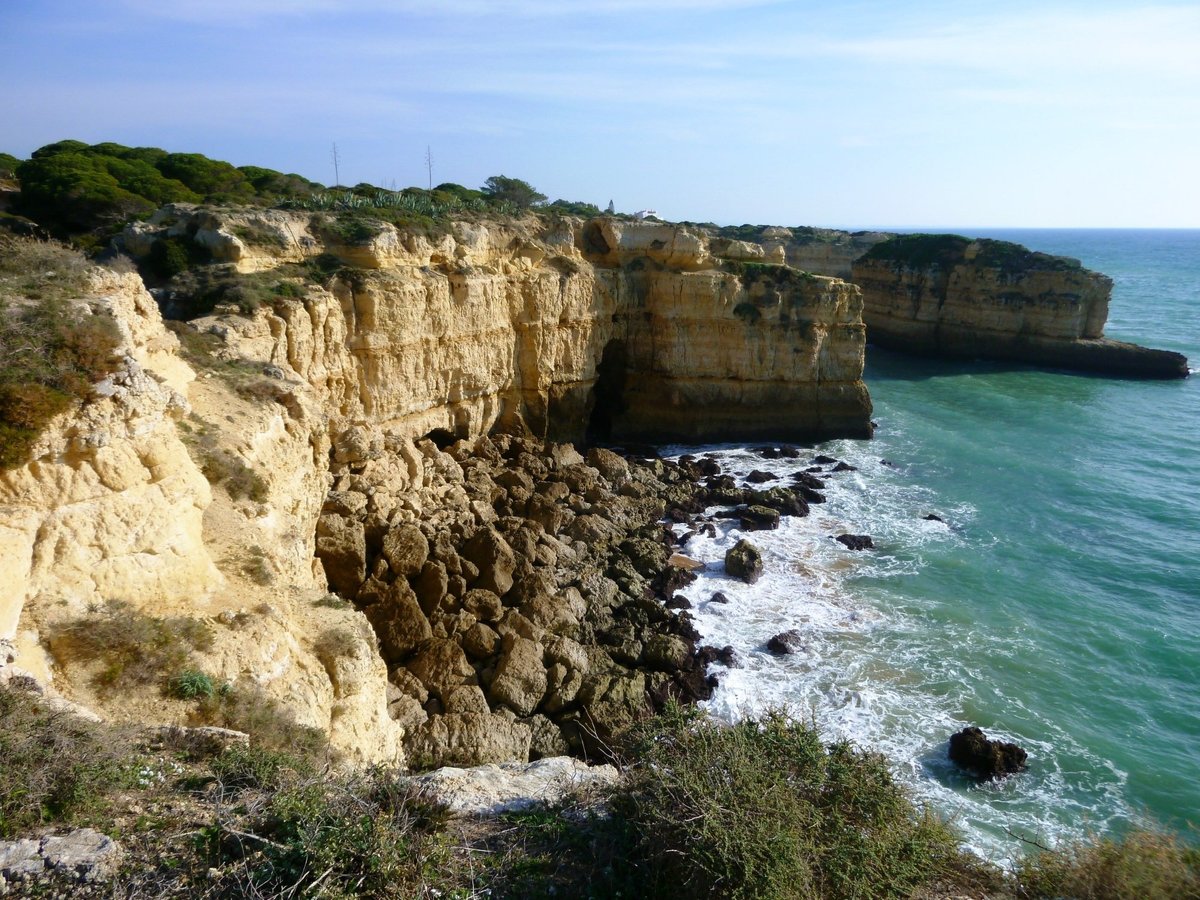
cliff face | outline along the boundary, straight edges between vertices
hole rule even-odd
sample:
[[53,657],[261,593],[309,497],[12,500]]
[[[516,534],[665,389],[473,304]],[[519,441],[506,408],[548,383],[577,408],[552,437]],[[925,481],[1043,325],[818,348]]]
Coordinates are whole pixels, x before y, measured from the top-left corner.
[[[644,652],[639,638],[621,633],[622,663],[564,644],[575,619],[555,619],[555,596],[613,606],[617,584],[589,573],[633,525],[653,528],[671,472],[629,474],[602,456],[603,476],[572,452],[550,446],[541,462],[512,449],[513,466],[546,476],[503,472],[504,462],[476,474],[461,444],[454,459],[436,447],[502,430],[539,439],[693,439],[868,435],[870,402],[861,381],[864,339],[857,288],[760,262],[759,247],[719,244],[672,225],[577,221],[459,222],[443,234],[402,233],[386,225],[369,235],[340,233],[333,222],[301,213],[175,208],[126,233],[126,248],[141,256],[169,236],[200,246],[228,269],[288,286],[254,311],[213,310],[169,332],[138,276],[99,271],[86,302],[111,314],[123,331],[123,364],[87,404],[54,420],[26,465],[0,473],[0,679],[27,673],[60,695],[115,718],[187,722],[195,707],[153,691],[110,690],[97,680],[97,662],[64,637],[119,605],[142,616],[201,620],[214,635],[200,662],[213,679],[262,691],[297,719],[328,733],[335,761],[401,762],[406,729],[414,753],[450,746],[463,759],[538,745],[547,723],[504,720],[509,688],[477,687],[454,656],[469,691],[451,700],[440,664],[413,663],[425,687],[393,667],[411,651],[395,629],[449,651],[469,630],[496,638],[470,659],[482,674],[520,650],[534,681],[564,677],[609,718],[635,714],[651,685],[667,691],[668,675],[631,668]],[[472,582],[471,612],[459,607],[471,569],[468,538],[487,528],[518,548],[514,588],[492,604]],[[416,575],[396,561],[394,531],[411,536],[415,527],[428,532],[429,556]],[[645,652],[665,669],[687,643],[665,638]],[[319,257],[347,266],[314,284],[302,267]],[[419,613],[403,605],[410,581],[432,600]],[[630,603],[645,603],[634,573],[626,573]],[[328,600],[330,573],[352,604]],[[526,503],[547,521],[522,519]],[[584,628],[617,628],[602,616]],[[393,648],[387,665],[375,641]]]
[[1109,340],[1102,337],[1113,282],[1108,277],[1083,268],[1076,260],[1036,253],[1007,242],[968,239],[951,235],[912,235],[879,244],[853,263],[852,276],[864,294],[863,316],[872,343],[906,352],[954,357],[998,359],[1140,377],[1167,378],[1187,376],[1186,360],[1181,355]]
[[[285,305],[237,330],[253,344],[239,344],[240,355],[293,366],[307,381],[325,385],[338,412],[419,436],[439,427],[463,437],[520,421],[539,437],[578,441],[591,435],[616,440],[818,439],[836,436],[869,436],[870,401],[861,379],[864,339],[858,290],[834,278],[773,276],[788,270],[753,263],[764,256],[759,245],[729,246],[676,226],[615,220],[457,224],[452,233],[431,238],[399,233],[389,226],[358,244],[338,243],[337,235],[305,215],[279,212],[229,215],[173,213],[169,231],[191,236],[246,272],[330,252],[359,270],[332,283],[329,292],[309,289],[303,303]],[[132,249],[147,251],[159,222],[126,238]],[[258,245],[247,244],[238,234],[259,236]]]

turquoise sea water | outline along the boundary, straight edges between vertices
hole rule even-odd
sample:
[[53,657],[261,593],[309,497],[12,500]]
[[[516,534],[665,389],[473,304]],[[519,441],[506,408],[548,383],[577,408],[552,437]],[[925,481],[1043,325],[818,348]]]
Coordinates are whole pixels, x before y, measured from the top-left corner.
[[[689,591],[707,642],[734,645],[746,663],[742,670],[713,669],[723,680],[711,708],[729,718],[780,704],[814,717],[828,733],[884,750],[916,794],[956,821],[973,847],[999,861],[1020,853],[1017,833],[1043,842],[1120,830],[1144,815],[1177,827],[1200,821],[1200,376],[1177,382],[1126,381],[990,364],[919,361],[869,348],[867,375],[879,428],[874,441],[835,441],[819,449],[857,465],[859,471],[828,476],[828,502],[780,530],[751,536],[763,549],[769,571],[754,587],[727,579],[715,561]],[[1200,231],[999,231],[978,233],[1077,258],[1116,280],[1106,335],[1186,353],[1193,367],[1200,365]],[[945,761],[946,737],[967,723],[1029,749],[1030,771],[1003,782],[978,787]],[[764,461],[743,447],[709,448],[732,473],[764,468],[785,475],[802,467],[795,461]],[[805,634],[806,651],[777,659],[763,651],[768,637],[790,627]],[[727,528],[716,539],[696,538],[687,551],[714,561],[741,535]],[[873,535],[879,550],[855,555],[830,539],[843,531]],[[715,589],[731,596],[728,605],[706,602]]]

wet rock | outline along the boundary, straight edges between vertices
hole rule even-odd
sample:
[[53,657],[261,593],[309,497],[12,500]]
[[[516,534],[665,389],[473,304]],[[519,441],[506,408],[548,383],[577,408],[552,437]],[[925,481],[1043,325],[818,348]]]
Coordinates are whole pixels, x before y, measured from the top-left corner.
[[808,503],[794,491],[783,487],[774,487],[763,491],[751,491],[747,493],[746,500],[748,504],[764,506],[775,510],[783,515],[802,517],[809,515]]
[[848,472],[857,471],[857,467],[851,465],[840,460],[833,468],[831,471],[836,473],[841,472]]
[[935,514],[931,514],[924,515],[923,520],[928,521],[933,521],[945,524],[945,520]]
[[727,573],[734,577],[740,578],[748,584],[753,584],[759,579],[763,570],[763,564],[760,551],[749,541],[742,539],[727,551],[725,558],[725,568]]
[[752,470],[746,477],[747,482],[753,484],[758,484],[778,480],[778,476],[768,472],[760,470]]
[[837,459],[827,455],[819,454],[814,456],[812,462],[815,465],[830,465],[839,462]]
[[862,535],[843,534],[837,536],[835,539],[849,549],[855,551],[859,551],[875,549],[875,546],[871,537],[866,535]]
[[1025,770],[1027,763],[1027,752],[1014,743],[988,739],[979,727],[969,726],[950,737],[948,755],[951,760],[982,779],[993,779],[1007,776]]
[[728,596],[723,592],[717,590],[710,598],[709,602],[712,603],[727,604],[730,602]]
[[669,598],[666,602],[666,608],[675,610],[682,609],[690,609],[694,606],[687,597],[681,594],[676,593]]
[[737,518],[742,529],[746,531],[773,530],[778,528],[780,520],[780,513],[776,510],[763,506],[753,505],[737,511]]
[[811,473],[804,471],[793,473],[792,478],[797,485],[809,488],[813,490],[823,490],[826,486],[825,482]]
[[796,653],[805,649],[804,637],[798,630],[789,630],[775,635],[768,640],[767,648],[773,655],[787,655]]
[[709,646],[701,647],[698,652],[697,657],[700,664],[706,666],[712,663],[717,663],[731,669],[744,668],[744,663],[731,645],[727,645],[721,648],[717,648]]

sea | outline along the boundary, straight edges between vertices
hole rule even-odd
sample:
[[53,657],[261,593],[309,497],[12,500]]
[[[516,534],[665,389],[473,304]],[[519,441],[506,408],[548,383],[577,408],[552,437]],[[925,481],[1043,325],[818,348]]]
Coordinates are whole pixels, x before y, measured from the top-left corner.
[[[800,460],[767,460],[743,446],[674,447],[672,453],[714,454],[725,472],[743,477],[757,468],[787,478],[819,453],[845,461],[856,470],[824,475],[827,500],[804,518],[785,518],[779,529],[748,535],[764,554],[765,574],[752,586],[723,574],[723,552],[744,535],[731,523],[688,541],[685,552],[708,563],[685,592],[705,643],[735,648],[742,668],[711,667],[721,682],[707,708],[727,721],[781,707],[817,726],[827,736],[883,753],[915,798],[948,819],[977,854],[1004,865],[1033,847],[1118,834],[1150,823],[1185,832],[1200,821],[1200,374],[1170,382],[1123,380],[1005,364],[914,359],[868,346],[866,374],[878,429],[870,441],[840,440],[805,449]],[[1015,241],[1035,250],[1074,257],[1115,280],[1106,336],[1182,352],[1200,367],[1200,230],[991,230],[966,234]],[[969,724],[1029,751],[1028,771],[1000,781],[978,784],[947,760],[947,738]],[[795,628],[804,648],[791,656],[773,656],[764,647],[770,636]],[[843,533],[871,535],[875,551],[850,552],[832,538]],[[729,603],[709,600],[719,590]]]

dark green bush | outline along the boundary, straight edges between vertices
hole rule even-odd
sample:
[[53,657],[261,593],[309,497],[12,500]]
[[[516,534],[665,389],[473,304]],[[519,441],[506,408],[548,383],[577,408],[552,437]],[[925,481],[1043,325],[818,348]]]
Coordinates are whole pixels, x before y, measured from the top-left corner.
[[618,808],[640,829],[642,851],[650,861],[663,894],[678,897],[801,898],[902,897],[952,871],[961,860],[955,839],[945,825],[918,809],[894,781],[883,758],[841,742],[825,747],[815,729],[775,712],[762,719],[724,727],[693,712],[670,708],[662,718],[647,723],[635,734],[633,758],[638,761],[629,795]]

